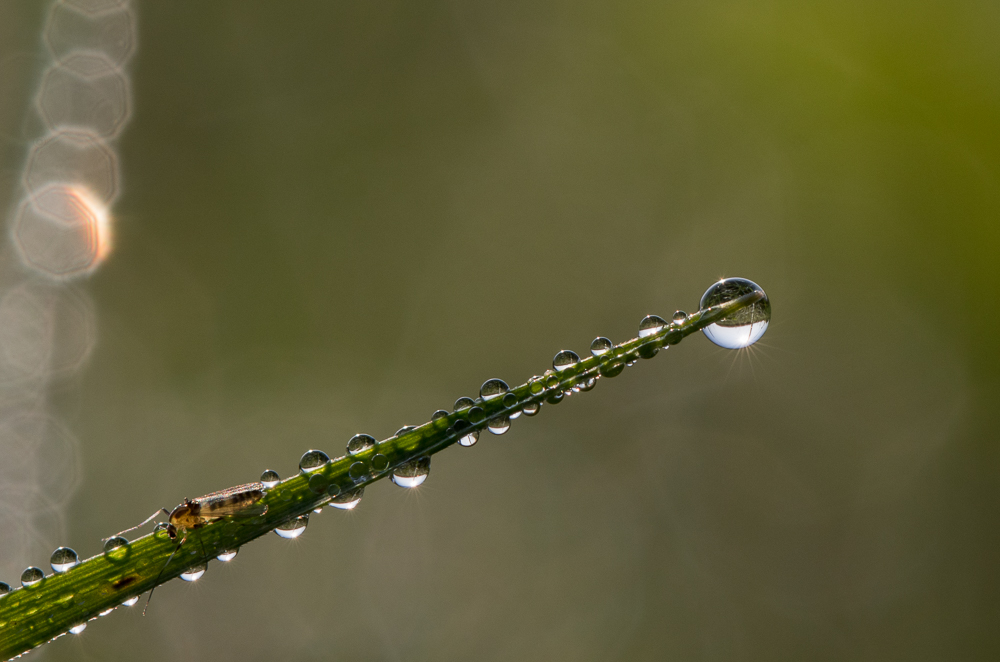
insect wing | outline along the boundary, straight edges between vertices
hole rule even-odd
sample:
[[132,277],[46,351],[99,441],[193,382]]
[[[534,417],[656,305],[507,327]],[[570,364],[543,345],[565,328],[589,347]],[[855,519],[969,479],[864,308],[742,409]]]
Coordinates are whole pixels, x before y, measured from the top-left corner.
[[249,517],[258,516],[267,512],[267,505],[258,503],[264,496],[263,485],[258,482],[238,486],[215,492],[193,500],[196,505],[200,507],[200,516],[206,519],[215,519],[228,516],[237,517]]

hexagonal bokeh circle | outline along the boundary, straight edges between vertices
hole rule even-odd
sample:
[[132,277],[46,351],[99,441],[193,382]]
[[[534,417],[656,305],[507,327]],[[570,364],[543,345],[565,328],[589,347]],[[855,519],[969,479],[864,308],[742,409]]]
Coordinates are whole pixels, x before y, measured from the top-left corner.
[[116,155],[104,141],[94,132],[82,129],[67,128],[52,132],[34,144],[29,152],[24,174],[24,184],[32,197],[53,183],[84,185],[93,196],[105,205],[109,205],[118,194],[118,167]]
[[87,129],[106,139],[117,135],[127,121],[130,111],[128,78],[108,59],[99,53],[85,52],[76,52],[63,60],[51,66],[44,74],[37,99],[38,111],[48,128],[75,127]]
[[18,210],[13,227],[14,244],[25,265],[46,276],[57,279],[70,279],[89,273],[101,262],[108,249],[105,211],[81,189],[61,184],[54,184],[40,191],[35,197],[24,200]]
[[62,60],[74,51],[79,50],[101,53],[118,68],[124,65],[134,52],[136,31],[135,17],[127,6],[113,7],[97,14],[87,13],[64,2],[56,2],[50,9],[43,32],[45,43],[55,60]]

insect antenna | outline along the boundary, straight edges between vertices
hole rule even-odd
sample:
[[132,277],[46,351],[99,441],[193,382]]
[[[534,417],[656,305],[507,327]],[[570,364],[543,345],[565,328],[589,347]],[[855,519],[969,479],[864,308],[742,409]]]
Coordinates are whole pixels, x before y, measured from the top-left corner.
[[[111,537],[119,536],[130,531],[140,528],[152,520],[156,517],[161,513],[165,513],[169,519],[170,511],[164,508],[162,508],[155,512],[149,517],[139,524],[132,527],[126,529],[116,534]],[[102,540],[105,542],[111,538],[106,538]]]
[[145,616],[153,593],[158,585],[163,573],[169,565],[175,555],[179,550],[188,537],[186,535],[177,545],[161,569],[147,598],[147,601],[143,609],[142,615]]

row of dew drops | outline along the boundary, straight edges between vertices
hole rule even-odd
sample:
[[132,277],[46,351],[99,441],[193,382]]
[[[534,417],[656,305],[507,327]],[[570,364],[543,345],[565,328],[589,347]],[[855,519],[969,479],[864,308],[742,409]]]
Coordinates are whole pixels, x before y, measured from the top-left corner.
[[[599,372],[565,389],[557,375],[580,362],[580,356],[571,350],[562,350],[555,355],[551,370],[528,381],[544,387],[533,392],[522,405],[503,380],[490,378],[481,387],[479,400],[461,396],[454,404],[454,412],[464,412],[465,418],[458,419],[448,431],[458,435],[458,445],[472,447],[479,439],[479,429],[466,430],[485,421],[485,413],[478,404],[503,397],[504,412],[487,421],[486,429],[498,436],[510,430],[511,421],[522,415],[535,416],[540,410],[542,402],[534,398],[546,388],[545,403],[556,404],[569,394],[592,390],[600,377],[615,377],[627,366],[635,365],[639,357],[652,358],[660,347],[647,345],[602,367]],[[728,349],[747,347],[760,339],[770,320],[770,305],[765,294],[763,300],[750,306],[750,313],[735,322],[725,319],[705,328],[703,333],[714,343]],[[733,278],[722,280],[710,287],[701,300],[701,308],[731,300],[755,290],[764,291],[751,280]],[[423,456],[404,462],[391,470],[390,479],[396,486],[413,489],[425,482],[430,470],[430,457]],[[329,499],[325,504],[340,510],[352,510],[361,502],[365,486],[345,491],[334,483],[327,488]],[[50,563],[55,574],[64,574],[80,562],[77,553],[69,547],[60,547],[51,554]],[[293,539],[303,535],[308,524],[309,513],[280,524],[274,531],[280,538]],[[301,474],[311,474],[331,461],[324,451],[309,450],[300,458],[299,467]],[[657,334],[672,324],[657,315],[647,315],[640,323],[638,333],[640,339]],[[357,434],[349,440],[346,450],[349,457],[374,449],[378,441],[370,435]],[[615,345],[609,338],[598,337],[591,343],[590,350],[594,357],[609,357]],[[28,588],[39,585],[45,578],[44,572],[38,567],[29,567],[21,575],[22,586]],[[194,582],[206,573],[206,562],[187,569],[179,576],[183,581]],[[104,554],[112,554],[128,545],[129,541],[120,535],[105,541]],[[275,487],[282,480],[276,471],[268,469],[261,474],[260,482],[266,490]],[[387,470],[389,461],[384,455],[376,454],[370,460],[371,467],[377,471]],[[351,477],[361,481],[367,474],[367,468],[360,461],[349,470]],[[239,553],[237,548],[224,551],[215,558],[228,563]],[[671,322],[679,326],[689,318],[685,311],[675,311]],[[85,621],[70,628],[68,633],[77,634],[87,629]],[[10,586],[0,580],[0,599],[12,590]],[[450,414],[444,410],[437,410],[431,420],[438,420]],[[135,606],[140,596],[134,596],[123,602],[123,606]],[[412,431],[415,426],[403,426],[393,437]],[[167,523],[156,524],[154,533],[165,530]],[[104,616],[114,611],[113,607],[97,615]],[[322,505],[312,512],[322,512]]]

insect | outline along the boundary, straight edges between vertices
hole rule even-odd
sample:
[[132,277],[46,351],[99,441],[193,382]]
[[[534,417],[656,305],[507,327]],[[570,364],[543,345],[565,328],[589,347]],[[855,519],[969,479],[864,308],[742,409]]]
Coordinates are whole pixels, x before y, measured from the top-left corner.
[[[233,487],[193,499],[187,498],[170,512],[164,508],[158,510],[140,524],[120,532],[118,536],[143,526],[162,513],[168,514],[166,532],[171,540],[181,539],[161,570],[147,599],[146,608],[151,600],[152,593],[163,572],[188,538],[189,533],[223,517],[246,518],[264,515],[268,509],[268,505],[259,503],[266,493],[261,482],[254,482]],[[203,553],[207,562],[207,555],[202,544]]]

